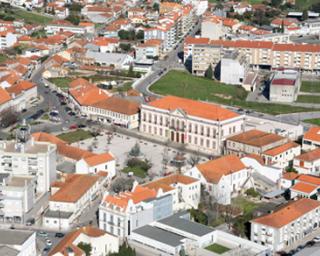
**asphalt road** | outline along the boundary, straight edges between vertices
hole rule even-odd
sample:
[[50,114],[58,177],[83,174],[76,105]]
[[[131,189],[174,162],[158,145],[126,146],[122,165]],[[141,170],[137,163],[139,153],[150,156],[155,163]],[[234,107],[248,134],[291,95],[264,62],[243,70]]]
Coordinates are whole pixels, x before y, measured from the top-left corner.
[[[158,80],[167,73],[170,69],[179,68],[184,68],[183,64],[179,63],[179,59],[178,54],[179,52],[183,52],[184,40],[184,38],[182,38],[172,51],[169,52],[167,56],[164,60],[160,60],[154,64],[152,68],[152,72],[137,84],[135,85],[135,89],[139,91],[141,93],[147,96],[156,96],[158,95],[154,94],[148,90],[149,86],[151,85]],[[201,24],[199,20],[194,27],[188,34],[190,36],[194,36],[199,30]]]

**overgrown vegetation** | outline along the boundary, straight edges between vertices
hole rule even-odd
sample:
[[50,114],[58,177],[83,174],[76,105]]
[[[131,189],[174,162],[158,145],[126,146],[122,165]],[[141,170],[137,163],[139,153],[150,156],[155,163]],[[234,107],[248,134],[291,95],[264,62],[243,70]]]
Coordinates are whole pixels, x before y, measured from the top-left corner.
[[63,140],[69,143],[72,143],[80,141],[93,137],[93,134],[89,131],[84,130],[82,129],[78,129],[78,130],[65,133],[59,134],[58,137]]
[[142,160],[138,158],[132,158],[127,161],[127,167],[125,167],[122,171],[126,173],[130,173],[131,172],[136,176],[141,178],[145,178],[147,175],[148,170],[152,167],[151,163],[147,160]]
[[127,243],[122,244],[119,248],[119,252],[117,253],[111,253],[107,256],[136,256],[136,253],[134,249],[130,247]]

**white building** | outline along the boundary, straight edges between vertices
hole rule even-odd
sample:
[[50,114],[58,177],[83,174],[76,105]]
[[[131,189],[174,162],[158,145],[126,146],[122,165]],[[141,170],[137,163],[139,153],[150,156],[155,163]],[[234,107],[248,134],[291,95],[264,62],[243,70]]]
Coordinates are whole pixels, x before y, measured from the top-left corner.
[[5,31],[0,31],[0,49],[3,49],[11,47],[17,42],[17,35],[16,35],[9,31],[3,30]]
[[171,255],[178,256],[183,254],[200,256],[201,255],[214,255],[205,248],[213,244],[218,244],[228,248],[231,255],[262,256],[270,255],[270,249],[247,240],[219,230],[191,221],[189,213],[181,212],[174,215],[134,230],[130,236],[130,241],[132,245],[145,246],[151,251],[152,255],[158,255],[163,253]]
[[91,202],[98,197],[103,183],[104,182],[100,180],[104,178],[97,175],[73,174],[67,174],[61,178],[61,181],[58,181],[52,184],[51,189],[51,196],[49,200],[49,205],[48,210],[43,217],[43,226],[50,229],[68,230],[73,225],[76,218],[88,207],[90,207]]
[[318,193],[320,186],[320,178],[317,176],[301,174],[296,177],[293,181],[292,186],[290,186],[290,195],[291,199],[304,197],[319,201],[319,191]]
[[312,127],[303,135],[302,148],[305,151],[312,150],[318,148],[320,148],[320,127],[314,126],[316,127]]
[[218,203],[222,204],[227,205],[231,203],[231,198],[236,196],[247,189],[253,187],[253,182],[249,168],[246,167],[237,156],[233,155],[226,155],[214,160],[199,164],[184,173],[186,175],[200,180],[205,189]]
[[183,144],[195,150],[198,150],[213,154],[218,154],[221,152],[224,140],[228,137],[241,132],[243,127],[243,116],[219,106],[213,104],[172,96],[167,96],[153,101],[148,104],[142,104],[141,109],[141,114],[140,131],[148,135],[159,137],[161,139]]
[[85,55],[85,57],[93,62],[94,64],[102,66],[114,66],[114,68],[119,69],[123,69],[127,66],[128,66],[133,62],[133,58],[132,56],[128,54],[116,53],[104,53],[91,51],[87,51]]
[[249,63],[247,59],[247,55],[241,54],[237,51],[230,51],[225,53],[221,60],[221,69],[220,80],[222,83],[234,85],[242,85],[248,73],[249,69]]
[[197,209],[200,202],[201,192],[201,185],[200,180],[190,177],[178,174],[170,175],[142,185],[142,186],[147,188],[156,190],[159,196],[172,195],[172,202],[173,206],[172,207],[174,212],[181,210],[185,210],[193,208]]
[[102,154],[86,156],[80,160],[76,162],[76,173],[83,174],[97,174],[97,173],[102,171],[107,173],[109,178],[112,179],[116,174],[116,165],[114,156],[110,153],[104,153]]
[[272,78],[270,85],[269,100],[275,102],[293,102],[297,100],[299,89],[300,91],[301,82],[300,73],[299,71],[291,70],[285,70],[281,71],[276,71]]
[[283,169],[293,164],[293,159],[297,156],[301,154],[301,146],[298,144],[290,141],[286,143],[263,152],[262,154],[262,158],[263,158],[266,165],[270,165],[279,168],[283,168]]
[[294,158],[293,165],[293,166],[298,172],[299,173],[306,174],[319,175],[320,173],[320,148],[316,148],[316,149],[310,151],[302,154]]
[[298,242],[303,242],[304,237],[319,229],[320,207],[320,202],[312,199],[303,198],[296,201],[291,202],[270,214],[251,220],[251,241],[267,246],[274,252],[282,250],[290,246],[296,247]]
[[252,11],[252,6],[249,4],[244,2],[240,2],[234,5],[233,6],[234,12],[239,13],[237,14],[242,15],[246,12],[248,12]]
[[99,228],[122,238],[125,238],[131,234],[133,230],[140,227],[148,224],[155,220],[156,220],[172,215],[172,195],[158,196],[156,190],[136,185],[131,192],[124,192],[114,195],[107,194],[105,195],[99,208]]
[[6,173],[7,174],[0,174],[0,189],[1,193],[0,198],[0,218],[2,222],[22,223],[26,222],[25,214],[30,211],[33,207],[35,202],[35,188],[36,186],[34,177],[22,177],[10,176]]
[[28,139],[23,141],[0,141],[0,173],[9,173],[14,176],[25,176],[29,177],[32,176],[36,178],[36,193],[44,193],[49,191],[51,183],[56,180],[56,145],[44,142],[37,142],[32,139]]
[[218,40],[222,38],[220,37],[223,37],[225,33],[224,32],[223,24],[222,20],[214,16],[207,16],[209,17],[205,17],[201,24],[201,37],[204,38],[208,38],[211,40]]
[[4,255],[27,256],[33,256],[37,255],[36,242],[36,233],[31,231],[14,230],[6,229],[1,229],[0,232],[0,255]]
[[119,238],[104,231],[100,229],[90,226],[84,226],[69,233],[54,247],[50,253],[50,256],[73,255],[85,255],[85,253],[79,246],[78,248],[79,243],[91,244],[91,255],[98,256],[103,256],[108,255],[111,253],[117,253],[119,250]]
[[135,129],[139,127],[139,109],[140,105],[138,103],[117,97],[110,97],[108,99],[94,103],[88,106],[86,113],[90,119],[99,121],[106,124],[112,124],[127,128],[128,129]]

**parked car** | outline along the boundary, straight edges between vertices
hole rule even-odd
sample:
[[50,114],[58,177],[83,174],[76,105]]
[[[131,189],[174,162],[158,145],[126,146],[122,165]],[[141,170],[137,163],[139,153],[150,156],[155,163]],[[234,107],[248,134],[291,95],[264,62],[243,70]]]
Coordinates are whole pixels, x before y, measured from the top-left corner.
[[69,129],[77,129],[79,127],[75,124],[74,124],[70,126]]
[[64,237],[64,234],[59,232],[55,234],[55,237],[61,238]]
[[52,241],[50,239],[46,239],[46,245],[48,246],[52,246]]
[[30,218],[26,221],[26,225],[28,226],[32,226],[31,225],[35,224],[35,219],[34,218]]
[[42,237],[46,237],[49,235],[44,231],[40,231],[39,230],[38,235]]

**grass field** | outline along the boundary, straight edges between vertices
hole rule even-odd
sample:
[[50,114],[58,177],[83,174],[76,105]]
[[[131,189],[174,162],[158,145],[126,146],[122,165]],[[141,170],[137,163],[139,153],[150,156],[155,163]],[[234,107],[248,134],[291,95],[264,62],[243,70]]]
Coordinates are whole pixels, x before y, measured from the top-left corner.
[[0,54],[0,63],[2,63],[6,61],[8,59],[6,55],[2,54]]
[[15,9],[14,12],[15,17],[17,18],[24,19],[26,23],[35,24],[46,24],[52,21],[53,19],[46,16],[44,16],[39,14],[33,13],[35,12],[30,12],[19,9]]
[[125,173],[133,172],[134,175],[141,178],[145,178],[147,173],[148,172],[139,167],[125,167],[122,171]]
[[320,81],[302,81],[302,82],[301,86],[300,91],[305,92],[319,92],[320,94]]
[[320,126],[320,118],[317,118],[313,119],[309,119],[303,120],[303,122],[310,123],[315,125]]
[[213,244],[205,248],[206,249],[210,251],[218,254],[222,254],[230,250],[230,249],[226,247],[216,243]]
[[54,84],[58,87],[65,90],[66,89],[68,89],[69,85],[72,80],[72,79],[67,77],[64,77],[60,78],[50,78],[47,80]]
[[239,196],[239,197],[234,198],[232,201],[232,205],[239,207],[243,211],[243,215],[251,214],[257,207],[258,205],[253,202],[248,200],[244,197]]
[[298,10],[305,10],[307,9],[314,4],[318,3],[319,0],[296,0],[295,6],[296,6]]
[[63,140],[69,143],[72,143],[80,141],[93,137],[91,133],[82,129],[78,129],[78,130],[65,133],[59,134],[58,137]]
[[297,102],[306,103],[320,103],[320,96],[308,95],[299,95],[297,99]]
[[254,110],[259,112],[273,114],[273,115],[298,112],[302,112],[315,111],[313,109],[280,104],[274,104],[251,102],[247,102],[245,101],[247,93],[243,88],[231,85],[226,85],[215,81],[200,77],[196,77],[186,72],[180,71],[171,71],[150,87],[150,90],[158,94],[165,95],[171,95],[194,99],[195,100],[200,100],[213,102],[221,104],[240,107],[242,108]]

